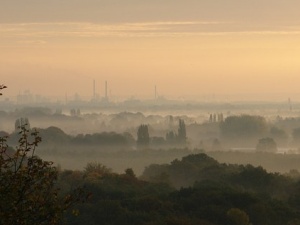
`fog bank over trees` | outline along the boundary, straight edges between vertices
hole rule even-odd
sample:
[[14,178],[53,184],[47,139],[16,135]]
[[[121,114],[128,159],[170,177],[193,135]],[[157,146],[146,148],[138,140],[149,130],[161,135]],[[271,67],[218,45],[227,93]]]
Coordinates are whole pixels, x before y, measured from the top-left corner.
[[[207,115],[207,120],[201,122],[188,115],[179,116],[147,115],[127,112],[112,114],[81,114],[80,110],[71,110],[70,115],[45,110],[27,109],[27,113],[1,112],[1,122],[15,121],[10,125],[15,127],[12,132],[0,131],[0,171],[1,217],[5,224],[12,224],[16,221],[20,224],[58,224],[62,221],[66,224],[83,224],[92,225],[100,223],[111,224],[158,224],[204,224],[208,225],[261,224],[271,225],[292,224],[299,224],[299,205],[300,155],[298,150],[299,136],[298,117],[271,119],[260,115],[211,113]],[[111,131],[82,132],[78,126],[76,131],[68,132],[59,126],[35,127],[35,119],[44,120],[47,125],[47,117],[66,126],[65,122],[82,126],[95,125],[95,121],[102,120],[107,130],[110,126]],[[282,146],[286,146],[283,155],[280,151]],[[41,157],[52,161],[43,161]]]
[[[254,105],[242,106],[230,112],[217,106],[209,106],[210,111],[192,109],[189,114],[159,114],[159,110],[154,114],[130,111],[111,113],[90,113],[75,107],[66,113],[60,110],[53,110],[44,107],[22,108],[11,111],[0,111],[0,117],[1,133],[9,135],[9,144],[15,146],[17,142],[18,125],[26,125],[28,129],[36,128],[43,139],[38,154],[51,160],[65,168],[80,169],[87,163],[95,160],[111,166],[115,171],[123,171],[128,165],[132,165],[137,174],[141,174],[144,168],[151,163],[167,163],[175,158],[181,157],[194,152],[207,152],[221,161],[232,163],[250,163],[257,166],[264,165],[268,170],[273,171],[287,172],[291,169],[297,169],[296,163],[291,162],[290,154],[298,154],[300,136],[298,131],[300,127],[300,117],[294,116],[296,112],[287,110],[281,114],[286,116],[279,116],[273,108],[269,109],[265,108],[263,116],[259,114],[253,109]],[[290,168],[282,163],[277,164],[266,158],[269,157],[291,163]],[[278,155],[284,152],[290,155]]]

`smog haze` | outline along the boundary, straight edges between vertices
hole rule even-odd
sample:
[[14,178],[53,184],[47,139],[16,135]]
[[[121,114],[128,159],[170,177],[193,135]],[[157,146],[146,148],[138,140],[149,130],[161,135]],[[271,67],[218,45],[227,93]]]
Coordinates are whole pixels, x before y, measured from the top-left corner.
[[0,67],[1,81],[10,87],[7,91],[6,96],[15,96],[19,93],[28,89],[35,94],[49,96],[62,96],[76,94],[88,97],[93,96],[92,83],[95,79],[97,91],[103,97],[104,83],[108,79],[110,86],[110,94],[114,96],[149,98],[153,97],[153,89],[157,84],[159,95],[168,97],[201,99],[202,96],[213,95],[226,100],[286,100],[290,97],[299,101],[300,95],[298,88],[300,68],[300,49],[299,45],[300,31],[299,1],[293,0],[269,0],[257,1],[222,0],[214,1],[205,0],[171,1],[139,1],[135,0],[123,1],[70,0],[62,1],[57,0],[47,1],[28,0],[24,1],[10,0],[2,0],[0,10]]

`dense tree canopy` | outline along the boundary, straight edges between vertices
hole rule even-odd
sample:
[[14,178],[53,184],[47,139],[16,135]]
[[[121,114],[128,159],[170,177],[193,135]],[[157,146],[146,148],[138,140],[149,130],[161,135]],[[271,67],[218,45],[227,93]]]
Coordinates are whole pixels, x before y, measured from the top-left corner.
[[277,145],[273,138],[262,138],[261,140],[260,138],[256,147],[257,152],[258,151],[265,152],[277,152]]
[[259,116],[242,115],[240,116],[231,116],[227,117],[220,127],[222,136],[226,138],[246,138],[259,137],[263,135],[267,132],[268,128],[266,120],[263,117]]
[[15,151],[10,151],[6,141],[8,137],[1,137],[0,142],[0,224],[7,225],[7,224],[26,225],[49,225],[60,224],[63,218],[63,213],[73,204],[81,199],[81,190],[79,189],[71,195],[59,196],[59,189],[55,186],[57,180],[58,172],[56,168],[52,166],[52,162],[45,161],[35,155],[36,148],[41,140],[37,132],[29,132],[25,127],[21,127],[19,144]]
[[300,128],[296,128],[294,129],[293,130],[292,136],[293,138],[293,142],[295,145],[299,145],[300,143]]
[[239,116],[231,116],[227,117],[224,121],[220,123],[220,131],[222,143],[226,143],[233,147],[249,147],[253,148],[257,142],[258,139],[265,137],[268,133],[269,129],[268,130],[268,125],[264,117],[259,116],[245,115],[241,115]]
[[[117,174],[100,165],[93,164],[91,168],[83,172],[85,174],[82,181],[93,194],[92,202],[87,202],[79,207],[80,214],[76,219],[68,218],[69,224],[82,224],[91,225],[95,224],[138,225],[147,225],[151,224],[160,225],[186,224],[191,225],[233,225],[240,224],[244,225],[255,224],[275,225],[290,224],[298,224],[300,208],[298,202],[300,198],[298,192],[300,188],[299,182],[278,174],[269,173],[260,167],[221,164],[204,154],[194,154],[168,164],[160,165],[152,165],[145,170],[142,180],[136,177],[131,169],[127,169],[123,174]],[[66,177],[74,177],[74,172],[64,174],[64,181],[71,180]],[[170,187],[180,183],[176,180],[181,179],[183,184],[175,189]]]

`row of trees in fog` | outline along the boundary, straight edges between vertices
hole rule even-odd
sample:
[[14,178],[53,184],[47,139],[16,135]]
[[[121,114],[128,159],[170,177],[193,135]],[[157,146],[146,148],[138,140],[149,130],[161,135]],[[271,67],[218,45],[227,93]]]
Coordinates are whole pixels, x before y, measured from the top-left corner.
[[[230,116],[222,121],[215,123],[206,123],[200,124],[194,123],[186,125],[185,120],[181,119],[178,120],[177,128],[163,130],[159,133],[164,135],[157,135],[151,124],[142,124],[130,131],[121,133],[115,132],[103,132],[99,133],[71,135],[67,134],[60,128],[51,126],[45,129],[37,128],[43,139],[43,145],[52,144],[87,146],[121,146],[125,148],[156,148],[181,147],[198,147],[208,150],[220,150],[229,149],[233,147],[238,148],[248,147],[249,148],[255,148],[260,151],[271,151],[276,152],[277,146],[286,147],[291,146],[298,147],[300,144],[300,128],[295,128],[289,131],[282,126],[280,127],[274,123],[267,122],[265,118],[261,116],[243,115],[238,116]],[[12,134],[10,139],[11,143],[16,142],[17,138],[18,127],[26,125],[26,129],[30,129],[30,122],[27,117],[16,119],[15,126],[15,133]]]
[[162,137],[154,137],[150,138],[149,132],[148,125],[143,124],[139,126],[137,133],[137,146],[141,148],[149,147],[150,143],[155,146],[164,146],[162,145],[174,146],[176,145],[180,147],[185,146],[186,146],[187,142],[187,139],[186,128],[184,120],[180,119],[179,120],[178,129],[177,133],[173,131],[168,131],[166,134],[166,138]]
[[[270,119],[262,116],[250,115],[224,115],[221,113],[209,114],[205,115],[207,119],[197,120],[197,117],[190,117],[185,115],[177,116],[145,115],[141,113],[123,112],[113,114],[85,114],[81,113],[80,116],[73,116],[62,114],[41,113],[44,109],[27,109],[19,109],[14,112],[8,112],[0,111],[0,123],[1,127],[12,127],[15,120],[19,118],[23,119],[29,118],[27,124],[35,124],[44,128],[49,127],[56,127],[61,129],[69,135],[74,137],[80,135],[78,138],[84,142],[85,136],[90,139],[90,135],[97,134],[113,133],[118,134],[130,134],[135,143],[130,142],[129,146],[137,146],[143,148],[142,146],[147,146],[155,148],[166,148],[178,145],[193,148],[203,148],[207,150],[219,150],[237,148],[255,148],[260,139],[271,138],[279,148],[298,148],[300,145],[300,118],[283,118],[279,117]],[[149,141],[139,141],[138,132],[140,125],[144,125],[148,127]],[[178,129],[180,125],[180,120],[184,122],[186,135],[181,135]],[[17,121],[16,126],[17,128],[23,121]],[[7,124],[12,120],[9,126]],[[110,138],[108,134],[107,138]],[[150,143],[145,145],[144,143]]]
[[279,124],[267,122],[265,118],[261,116],[242,115],[240,116],[232,116],[225,118],[224,122],[220,123],[220,139],[226,143],[228,143],[231,145],[239,145],[242,147],[244,143],[254,142],[258,143],[258,149],[265,149],[261,145],[270,146],[270,149],[276,149],[274,145],[279,145],[283,147],[293,146],[298,147],[300,143],[300,128],[296,128],[288,130],[285,126]]
[[[88,134],[79,134],[75,136],[70,135],[66,134],[63,130],[57,127],[52,126],[45,129],[36,128],[43,140],[42,146],[53,145],[57,145],[64,146],[68,145],[83,146],[94,146],[117,147],[117,146],[125,148],[136,147],[140,148],[140,149],[158,146],[162,147],[167,146],[171,147],[172,146],[186,146],[187,142],[186,126],[184,120],[180,119],[178,125],[178,132],[170,131],[166,133],[166,137],[150,136],[149,131],[149,125],[141,124],[137,129],[137,138],[135,139],[133,135],[128,132],[121,133],[111,132],[107,132]],[[15,130],[10,136],[9,140],[8,140],[10,144],[16,144],[18,140],[18,134],[20,130],[20,127],[24,127],[27,129],[31,129],[30,123],[28,118],[18,118],[15,123]],[[9,135],[3,131],[2,134]]]

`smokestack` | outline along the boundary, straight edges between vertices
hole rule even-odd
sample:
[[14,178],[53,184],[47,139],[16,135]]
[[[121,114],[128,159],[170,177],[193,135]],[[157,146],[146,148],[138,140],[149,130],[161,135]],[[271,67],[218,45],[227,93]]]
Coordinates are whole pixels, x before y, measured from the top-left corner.
[[155,84],[155,99],[157,99],[157,88]]

